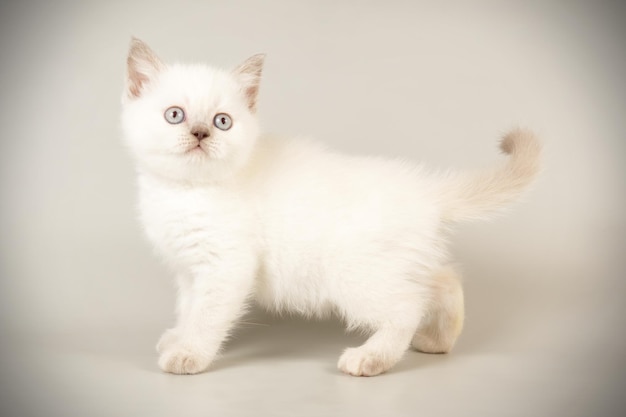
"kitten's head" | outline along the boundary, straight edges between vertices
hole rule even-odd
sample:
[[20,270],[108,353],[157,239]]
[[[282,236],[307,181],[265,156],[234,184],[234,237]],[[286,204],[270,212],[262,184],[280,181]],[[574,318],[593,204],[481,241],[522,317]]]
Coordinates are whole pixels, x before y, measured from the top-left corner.
[[255,144],[259,131],[256,115],[256,102],[264,55],[254,55],[232,72],[201,66],[165,65],[144,42],[133,38],[128,56],[126,82],[122,100],[122,122],[126,142],[136,159],[140,170],[170,180],[190,182],[217,182],[228,178],[246,163]]

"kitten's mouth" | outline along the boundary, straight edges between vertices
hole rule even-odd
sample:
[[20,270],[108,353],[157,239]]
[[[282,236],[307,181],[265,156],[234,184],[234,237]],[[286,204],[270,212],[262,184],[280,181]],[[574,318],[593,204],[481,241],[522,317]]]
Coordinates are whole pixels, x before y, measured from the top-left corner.
[[208,155],[208,152],[202,147],[202,143],[201,142],[196,145],[189,147],[185,152],[185,154],[195,155],[196,154],[201,154]]

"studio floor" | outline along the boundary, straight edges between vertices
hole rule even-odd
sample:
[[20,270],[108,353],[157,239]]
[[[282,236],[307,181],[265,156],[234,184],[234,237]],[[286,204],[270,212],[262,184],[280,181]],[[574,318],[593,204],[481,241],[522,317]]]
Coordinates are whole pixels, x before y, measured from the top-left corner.
[[[137,327],[120,324],[59,334],[22,335],[3,340],[2,366],[5,371],[2,398],[3,408],[16,416],[139,416],[416,416],[617,416],[626,406],[620,387],[626,383],[623,370],[624,339],[608,340],[607,325],[618,320],[616,309],[596,304],[577,289],[562,290],[560,301],[535,293],[537,285],[531,281],[511,286],[511,281],[498,282],[487,274],[465,285],[468,299],[467,326],[454,351],[445,355],[431,355],[409,351],[401,362],[388,373],[373,378],[358,378],[341,374],[336,367],[337,358],[345,347],[358,345],[365,339],[358,335],[346,335],[338,321],[316,322],[287,317],[279,318],[255,311],[244,318],[220,357],[206,373],[190,376],[179,376],[163,373],[157,368],[154,346],[161,330],[156,324]],[[522,270],[505,278],[512,281],[533,271]],[[550,284],[543,285],[544,294],[555,294]]]

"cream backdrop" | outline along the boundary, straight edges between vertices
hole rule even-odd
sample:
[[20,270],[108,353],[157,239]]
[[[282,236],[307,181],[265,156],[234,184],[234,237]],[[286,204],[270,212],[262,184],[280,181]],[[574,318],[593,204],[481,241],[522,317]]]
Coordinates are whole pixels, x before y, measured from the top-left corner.
[[[0,5],[0,182],[1,187],[0,236],[0,407],[2,416],[327,415],[618,416],[626,411],[625,261],[626,53],[626,6],[618,1],[417,2],[403,1],[125,1],[13,1]],[[460,226],[452,248],[465,273],[467,327],[453,354],[435,357],[411,352],[391,373],[367,380],[342,376],[334,367],[342,348],[361,342],[360,335],[344,335],[337,321],[314,323],[256,313],[246,319],[211,372],[193,377],[168,376],[158,371],[153,343],[173,319],[174,296],[168,272],[154,257],[135,220],[133,167],[120,141],[119,104],[126,52],[131,34],[148,42],[165,60],[197,61],[230,68],[256,52],[268,53],[260,97],[260,114],[265,131],[308,135],[350,153],[400,156],[438,168],[476,168],[497,163],[496,139],[515,124],[533,128],[545,141],[545,173],[527,200],[494,222]]]

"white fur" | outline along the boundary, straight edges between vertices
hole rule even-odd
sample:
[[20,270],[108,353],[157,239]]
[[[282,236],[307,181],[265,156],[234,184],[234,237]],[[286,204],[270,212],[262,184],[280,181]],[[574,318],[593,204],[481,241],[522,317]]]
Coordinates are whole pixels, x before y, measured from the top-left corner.
[[[502,149],[513,156],[502,167],[482,173],[433,175],[402,161],[341,155],[311,141],[260,136],[255,108],[262,57],[258,56],[233,73],[202,66],[164,66],[142,41],[134,40],[131,47],[122,118],[126,142],[137,161],[141,220],[151,241],[177,274],[179,292],[176,327],[165,332],[157,346],[163,371],[182,374],[207,370],[229,332],[253,297],[268,310],[297,312],[307,316],[339,315],[350,329],[366,330],[372,336],[363,346],[347,349],[339,360],[338,368],[351,375],[375,375],[390,369],[410,346],[425,352],[449,352],[463,325],[463,295],[457,274],[447,265],[446,238],[451,221],[480,218],[517,198],[538,172],[539,143],[529,131],[513,131],[503,140]],[[184,108],[188,120],[178,125],[169,125],[162,116],[166,108],[176,105]],[[230,113],[234,127],[222,132],[211,124],[215,113]],[[202,140],[200,149],[184,152],[199,143],[189,131],[198,124],[210,127],[210,137]]]

